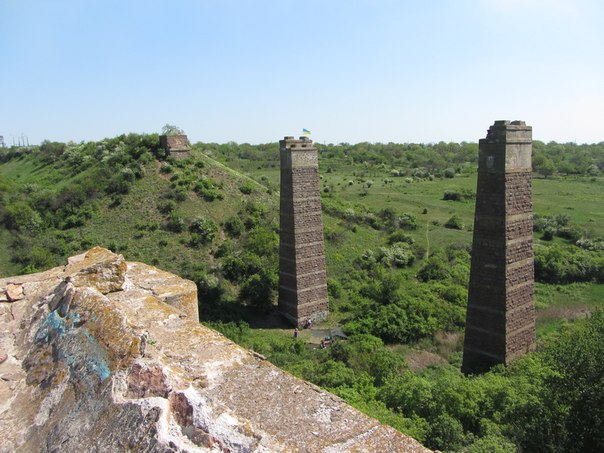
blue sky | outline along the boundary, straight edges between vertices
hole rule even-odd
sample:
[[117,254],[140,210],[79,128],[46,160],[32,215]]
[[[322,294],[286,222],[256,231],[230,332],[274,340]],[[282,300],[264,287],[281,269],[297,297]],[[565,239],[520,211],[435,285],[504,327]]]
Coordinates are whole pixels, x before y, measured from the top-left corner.
[[310,128],[314,140],[326,143],[471,141],[484,137],[489,126],[497,119],[522,119],[532,126],[535,140],[587,143],[604,141],[604,3],[600,0],[319,0],[315,1],[211,0],[0,0],[0,133],[7,143],[24,133],[32,144],[43,140],[78,141],[96,140],[128,132],[159,132],[165,123],[179,125],[193,141],[264,143]]

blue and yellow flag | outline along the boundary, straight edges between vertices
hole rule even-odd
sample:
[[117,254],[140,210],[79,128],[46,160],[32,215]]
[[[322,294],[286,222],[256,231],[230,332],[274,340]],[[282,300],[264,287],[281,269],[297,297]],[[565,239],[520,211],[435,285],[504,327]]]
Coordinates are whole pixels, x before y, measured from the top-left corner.
[[307,129],[303,128],[303,135],[310,135],[311,133],[311,131]]

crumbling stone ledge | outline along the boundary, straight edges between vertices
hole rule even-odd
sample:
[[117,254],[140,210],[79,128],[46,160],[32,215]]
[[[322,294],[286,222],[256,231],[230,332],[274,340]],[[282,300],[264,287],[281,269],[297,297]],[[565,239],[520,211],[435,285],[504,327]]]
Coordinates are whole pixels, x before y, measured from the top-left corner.
[[37,274],[0,279],[0,292],[5,294],[9,284],[20,287],[20,300],[0,300],[0,348],[10,356],[0,367],[0,452],[109,451],[174,452],[214,451],[277,452],[285,451],[314,452],[370,451],[427,452],[418,442],[362,414],[338,398],[281,370],[198,323],[196,289],[193,283],[141,263],[126,263],[122,257],[104,249],[94,248],[87,253],[71,259],[68,265]]

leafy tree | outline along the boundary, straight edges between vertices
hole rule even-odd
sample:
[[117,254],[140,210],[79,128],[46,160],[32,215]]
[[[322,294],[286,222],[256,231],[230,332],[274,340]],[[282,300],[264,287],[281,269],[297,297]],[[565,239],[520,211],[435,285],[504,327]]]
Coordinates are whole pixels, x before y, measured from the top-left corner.
[[42,227],[42,220],[40,214],[29,206],[26,202],[20,201],[13,203],[6,206],[3,221],[6,227],[11,230],[33,233]]
[[278,250],[279,237],[276,232],[266,227],[260,227],[258,226],[249,232],[244,247],[246,251],[259,256],[275,256]]
[[604,451],[604,341],[604,311],[599,310],[582,325],[564,332],[557,343],[547,351],[546,357],[557,373],[550,377],[548,382],[551,389],[551,397],[557,407],[555,418],[560,417],[562,430],[558,433],[561,443],[560,451],[575,452]]
[[546,178],[550,176],[555,173],[556,169],[554,163],[550,158],[543,154],[539,154],[533,158],[533,169],[542,175]]
[[259,312],[265,313],[273,307],[276,292],[277,280],[277,275],[269,270],[271,269],[262,268],[258,274],[252,275],[244,281],[241,287],[239,295],[242,300],[246,301]]
[[178,127],[174,125],[170,124],[167,124],[162,127],[162,134],[165,135],[184,135],[184,131]]

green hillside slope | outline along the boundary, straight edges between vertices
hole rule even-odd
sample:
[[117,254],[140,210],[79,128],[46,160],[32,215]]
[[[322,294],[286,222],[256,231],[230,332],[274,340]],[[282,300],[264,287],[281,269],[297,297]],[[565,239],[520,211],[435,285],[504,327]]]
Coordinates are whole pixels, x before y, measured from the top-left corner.
[[[475,144],[397,145],[320,145],[321,194],[323,198],[330,318],[312,331],[303,331],[298,342],[291,337],[291,330],[274,312],[277,283],[279,161],[277,145],[195,144],[190,160],[172,161],[160,150],[158,136],[129,134],[102,141],[76,144],[46,143],[32,149],[11,149],[0,152],[0,250],[0,276],[37,271],[61,264],[69,256],[99,245],[123,254],[127,260],[146,262],[193,280],[198,284],[201,320],[295,374],[333,391],[360,409],[438,449],[450,451],[511,451],[518,447],[531,451],[553,431],[560,433],[542,451],[556,451],[555,442],[564,447],[583,444],[568,412],[579,400],[565,400],[560,392],[572,375],[563,367],[573,338],[592,338],[601,326],[601,315],[584,320],[604,304],[604,180],[587,157],[582,164],[590,173],[534,179],[535,239],[539,350],[508,369],[498,368],[482,376],[464,377],[459,371],[464,328],[476,181]],[[325,350],[316,348],[321,338],[341,327],[350,338]],[[585,348],[588,372],[598,372],[589,366],[601,351]],[[543,426],[530,423],[538,413]],[[547,157],[547,147],[538,146],[540,155]]]

